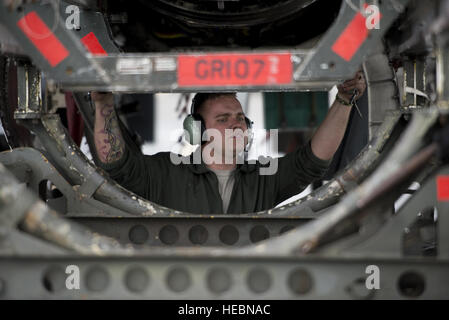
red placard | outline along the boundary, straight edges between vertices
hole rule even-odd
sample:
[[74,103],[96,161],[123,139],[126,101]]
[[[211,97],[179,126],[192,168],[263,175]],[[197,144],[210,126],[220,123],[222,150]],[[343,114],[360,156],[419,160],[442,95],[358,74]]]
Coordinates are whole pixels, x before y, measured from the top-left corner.
[[332,50],[344,59],[348,62],[366,39],[368,35],[368,31],[365,25],[365,18],[358,12],[355,17],[345,29],[332,46]]
[[90,53],[100,56],[107,56],[107,53],[101,45],[93,32],[91,32],[85,36],[81,39],[81,41]]
[[65,47],[41,19],[36,12],[32,11],[18,21],[17,25],[45,58],[53,68],[57,65],[69,55],[69,51]]
[[216,54],[194,55],[182,55],[178,56],[178,86],[222,86],[245,85],[260,85],[287,84],[292,81],[292,68],[291,55],[288,53],[267,53],[263,54]]
[[[333,51],[342,58],[347,61],[350,61],[355,53],[356,53],[368,36],[369,31],[366,25],[366,18],[359,11],[339,36],[335,42],[332,46],[332,51]],[[382,15],[379,13],[378,17],[375,18],[380,22]],[[365,3],[365,9],[369,6]]]
[[437,200],[440,201],[449,201],[449,176],[445,175],[447,176],[439,175],[441,176],[437,176]]

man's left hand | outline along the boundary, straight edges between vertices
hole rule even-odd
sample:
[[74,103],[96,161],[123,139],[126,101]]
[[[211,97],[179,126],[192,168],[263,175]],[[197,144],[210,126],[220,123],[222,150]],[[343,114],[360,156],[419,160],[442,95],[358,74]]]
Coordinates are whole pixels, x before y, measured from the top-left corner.
[[355,88],[358,92],[357,97],[356,95],[355,100],[359,99],[363,94],[366,88],[366,83],[362,71],[358,71],[355,76],[355,77],[349,80],[346,80],[344,83],[337,86],[338,89],[338,93],[339,97],[343,99],[349,103],[352,97]]

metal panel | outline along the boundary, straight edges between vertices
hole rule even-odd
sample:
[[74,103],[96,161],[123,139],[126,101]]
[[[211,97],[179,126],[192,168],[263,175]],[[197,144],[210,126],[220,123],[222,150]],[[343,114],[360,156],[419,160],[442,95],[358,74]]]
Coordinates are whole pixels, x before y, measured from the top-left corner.
[[[449,296],[448,262],[420,261],[411,259],[389,260],[368,259],[364,261],[336,259],[289,259],[273,261],[269,258],[240,260],[208,257],[191,259],[178,257],[174,259],[165,257],[153,258],[100,259],[67,257],[49,259],[45,262],[39,259],[9,259],[0,261],[1,287],[0,298],[5,299],[173,299],[181,300],[200,299],[386,299],[441,299]],[[68,265],[78,266],[80,273],[80,289],[68,290],[65,286],[66,275],[65,270]],[[370,265],[378,266],[380,271],[380,290],[368,290],[365,285],[367,275],[366,268]]]

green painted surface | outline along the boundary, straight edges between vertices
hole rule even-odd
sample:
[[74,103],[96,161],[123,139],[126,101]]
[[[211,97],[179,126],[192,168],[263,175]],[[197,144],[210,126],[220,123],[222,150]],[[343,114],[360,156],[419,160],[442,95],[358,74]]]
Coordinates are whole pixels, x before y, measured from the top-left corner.
[[268,92],[264,93],[265,119],[265,125],[267,129],[284,128],[289,128],[302,129],[319,125],[323,121],[328,110],[328,91],[320,91],[318,92]]

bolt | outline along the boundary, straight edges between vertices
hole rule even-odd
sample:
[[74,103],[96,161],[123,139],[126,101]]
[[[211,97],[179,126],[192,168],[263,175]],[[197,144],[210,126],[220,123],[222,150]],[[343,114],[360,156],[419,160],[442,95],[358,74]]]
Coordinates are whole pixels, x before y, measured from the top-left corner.
[[294,80],[297,81],[300,79],[300,74],[297,72],[295,72],[293,76]]
[[302,62],[302,58],[300,56],[294,55],[291,57],[291,61],[296,64],[300,64]]

